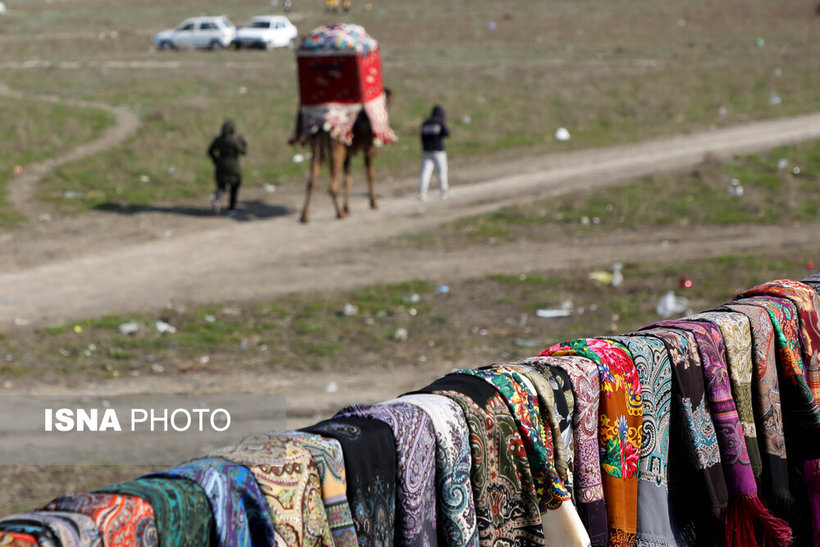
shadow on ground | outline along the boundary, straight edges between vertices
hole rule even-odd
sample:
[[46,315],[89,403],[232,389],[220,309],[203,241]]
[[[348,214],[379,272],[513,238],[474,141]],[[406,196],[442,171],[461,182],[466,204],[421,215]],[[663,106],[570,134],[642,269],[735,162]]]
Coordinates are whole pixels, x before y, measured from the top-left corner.
[[[208,217],[215,216],[210,207],[175,206],[155,206],[107,202],[94,207],[96,210],[125,215],[130,215],[153,212],[199,217]],[[280,205],[270,205],[258,200],[240,202],[239,207],[229,215],[227,211],[223,210],[222,216],[238,221],[248,221],[256,219],[266,219],[290,215],[294,213],[293,209]]]

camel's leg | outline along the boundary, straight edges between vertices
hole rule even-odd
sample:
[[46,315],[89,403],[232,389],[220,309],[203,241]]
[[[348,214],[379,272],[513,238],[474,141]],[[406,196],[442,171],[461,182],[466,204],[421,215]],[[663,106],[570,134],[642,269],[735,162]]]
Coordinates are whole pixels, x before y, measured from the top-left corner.
[[370,198],[370,206],[373,210],[377,208],[377,199],[375,191],[375,173],[373,163],[376,153],[376,147],[371,145],[364,150],[364,159],[368,183]]
[[351,161],[351,156],[346,153],[343,165],[344,177],[344,201],[343,210],[348,216],[350,213],[349,203],[352,186]]
[[313,190],[322,165],[322,160],[321,151],[318,143],[313,143],[311,170],[307,184],[305,201],[300,220],[303,224],[309,222],[309,206]]
[[345,146],[340,142],[333,140],[331,146],[330,160],[331,162],[331,184],[329,192],[336,210],[337,218],[344,218],[347,213],[340,208],[338,199],[339,187],[339,180],[344,162]]

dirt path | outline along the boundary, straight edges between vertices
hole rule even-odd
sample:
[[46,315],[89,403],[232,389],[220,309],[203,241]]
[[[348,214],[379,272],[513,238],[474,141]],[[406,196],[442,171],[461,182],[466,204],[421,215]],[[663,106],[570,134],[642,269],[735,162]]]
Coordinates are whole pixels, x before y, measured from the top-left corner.
[[123,108],[115,107],[102,103],[74,100],[67,100],[51,95],[33,95],[16,92],[0,81],[0,96],[41,100],[54,103],[59,103],[78,108],[93,108],[107,111],[114,116],[116,122],[97,139],[82,145],[62,155],[27,166],[25,172],[11,181],[8,190],[8,199],[12,206],[28,218],[35,218],[46,211],[35,199],[34,192],[37,182],[60,166],[104,151],[117,146],[136,133],[141,124],[139,117],[133,111]]

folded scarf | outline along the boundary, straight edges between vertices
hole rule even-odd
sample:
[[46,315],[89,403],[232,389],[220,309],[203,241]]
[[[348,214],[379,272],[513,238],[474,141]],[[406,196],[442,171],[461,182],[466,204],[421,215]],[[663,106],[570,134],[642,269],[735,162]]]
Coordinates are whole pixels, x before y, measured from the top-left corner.
[[780,373],[780,387],[783,394],[782,401],[783,407],[785,436],[789,455],[805,460],[820,458],[820,407],[808,383],[804,371],[800,347],[799,321],[796,307],[788,299],[772,296],[756,296],[739,299],[737,303],[758,306],[767,311],[774,329],[777,360]]
[[372,547],[393,545],[395,532],[396,472],[396,449],[391,428],[382,421],[353,417],[336,417],[301,430],[337,440],[342,448],[347,484],[347,497],[359,545]]
[[454,373],[476,376],[486,381],[495,387],[505,400],[516,423],[525,446],[539,501],[539,508],[542,514],[551,509],[556,509],[565,501],[569,499],[569,495],[554,466],[553,441],[550,429],[544,426],[539,410],[535,393],[526,386],[524,378],[513,370],[502,366],[495,366],[491,369],[471,370],[460,370]]
[[598,437],[598,419],[600,395],[600,377],[596,363],[588,358],[574,356],[542,356],[529,359],[528,362],[534,366],[541,367],[545,366],[558,368],[567,374],[572,385],[574,400],[574,410],[572,418],[573,436],[573,452],[575,468],[574,474],[578,513],[589,535],[592,545],[599,546],[606,545],[608,540],[607,514],[602,481]]
[[717,326],[723,338],[726,362],[731,388],[731,393],[743,431],[750,464],[755,477],[759,477],[762,471],[762,463],[758,445],[752,399],[752,340],[750,323],[746,316],[729,311],[709,311],[686,317],[685,320],[709,322]]
[[809,286],[815,290],[820,295],[820,273],[814,273],[801,280],[801,282]]
[[640,380],[643,410],[641,453],[638,465],[638,473],[636,546],[657,547],[676,545],[676,540],[672,529],[669,511],[668,472],[672,373],[668,351],[661,340],[648,336],[635,335],[611,338],[625,345],[631,355]]
[[341,446],[337,440],[310,433],[293,431],[279,432],[281,437],[301,445],[308,450],[317,468],[321,484],[321,492],[329,527],[337,547],[358,545],[353,521],[346,495],[347,488],[343,454]]
[[276,545],[312,545],[332,547],[335,543],[330,530],[321,494],[321,484],[316,466],[310,453],[298,443],[285,440],[276,432],[248,435],[230,446],[211,451],[208,457],[219,458],[247,467],[251,472],[265,498],[274,525]]
[[786,508],[794,502],[789,491],[788,467],[781,400],[776,360],[774,327],[767,311],[763,308],[738,301],[725,304],[721,307],[743,314],[749,319],[752,333],[753,361],[753,409],[762,467],[761,474],[758,478],[759,491],[776,505]]
[[53,511],[33,511],[26,513],[16,514],[0,519],[0,530],[12,530],[21,525],[32,526],[40,530],[40,534],[35,534],[35,544],[48,545],[51,540],[51,545],[97,547],[102,547],[102,540],[93,519],[85,514],[69,512]]
[[481,545],[543,545],[545,541],[534,485],[525,450],[515,422],[505,402],[495,388],[481,379],[466,375],[448,375],[415,392],[432,393],[446,396],[456,402],[461,408],[470,433],[471,467],[470,475],[476,512],[476,520]]
[[[804,383],[808,386],[816,405],[820,399],[820,317],[820,298],[811,286],[796,281],[786,280],[777,280],[760,285],[738,294],[739,299],[764,295],[781,297],[787,300],[793,305],[799,319],[799,337],[789,337],[791,350],[795,357],[802,357],[799,368],[804,379],[793,378],[791,382]],[[819,447],[815,444],[813,454],[804,456],[804,472],[806,479],[814,531],[815,542],[820,544],[820,458],[816,452]],[[803,438],[800,442],[801,446],[805,446],[810,438]],[[795,370],[788,366],[788,370]]]
[[607,506],[607,515],[609,531],[609,546],[634,545],[636,538],[637,514],[637,472],[641,446],[642,404],[640,380],[627,349],[621,344],[609,340],[589,339],[577,339],[552,346],[544,350],[540,355],[576,355],[593,360],[598,367],[601,380],[601,397],[599,411],[599,444],[601,452],[602,480]]
[[[541,419],[545,427],[549,427],[552,442],[554,466],[567,492],[572,500],[572,477],[570,459],[567,454],[567,446],[563,441],[560,423],[561,418],[557,410],[556,393],[559,389],[550,382],[552,374],[546,366],[542,371],[531,366],[528,360],[502,364],[504,368],[514,371],[531,383],[534,388]],[[565,414],[567,414],[565,397],[561,393],[561,398]]]
[[198,483],[203,489],[211,505],[218,544],[224,546],[247,546],[259,544],[275,545],[275,535],[273,523],[265,499],[253,475],[246,467],[218,458],[205,458],[184,463],[174,467],[144,475],[143,478],[185,478]]
[[805,378],[816,400],[820,401],[820,296],[808,285],[793,280],[776,280],[756,286],[737,295],[738,299],[754,296],[779,296],[787,299],[795,305],[799,318],[800,336]]
[[139,497],[145,500],[152,506],[155,516],[159,545],[189,546],[193,547],[209,544],[215,532],[212,510],[205,492],[200,485],[187,479],[142,478],[117,484],[95,491],[103,493],[126,494]]
[[757,487],[749,460],[743,431],[732,395],[731,385],[725,359],[725,351],[722,333],[713,323],[680,321],[660,321],[656,326],[672,328],[691,332],[695,337],[702,363],[706,388],[706,396],[717,431],[718,441],[729,497],[729,501],[724,520],[726,544],[748,546],[759,545],[755,525],[759,526],[765,541],[780,545],[786,545],[792,540],[792,532],[787,523],[771,514],[757,496]]
[[688,545],[707,544],[717,538],[723,530],[718,518],[725,512],[728,502],[728,494],[720,454],[716,430],[706,399],[704,378],[701,361],[694,336],[688,332],[670,329],[649,328],[639,332],[643,335],[654,337],[664,343],[670,359],[672,375],[672,411],[670,423],[669,474],[670,515],[674,532],[679,544]]
[[[573,503],[575,503],[574,492],[574,440],[572,424],[572,418],[574,411],[575,400],[572,390],[572,384],[568,373],[559,367],[549,365],[540,367],[535,364],[535,369],[546,377],[553,390],[554,412],[549,413],[555,415],[558,421],[558,427],[564,448],[563,453],[565,460],[568,483],[565,484],[573,497]],[[561,461],[557,461],[556,465],[560,465]]]
[[513,370],[501,365],[496,365],[491,368],[476,370],[463,370],[455,373],[475,376],[483,379],[496,388],[506,402],[515,421],[524,444],[536,488],[545,536],[557,544],[586,546],[590,544],[590,539],[572,503],[562,503],[569,500],[570,496],[554,466],[553,441],[550,429],[544,426],[540,413],[534,386],[525,378]]
[[445,396],[430,394],[408,394],[387,403],[397,402],[408,403],[418,406],[429,416],[432,422],[436,439],[436,483],[437,505],[439,511],[438,534],[438,542],[447,545],[475,546],[479,544],[475,507],[470,481],[471,461],[469,439],[469,430],[462,411],[456,402]]
[[156,527],[153,509],[148,502],[136,496],[101,493],[76,493],[62,496],[46,504],[41,511],[56,511],[85,514],[93,520],[102,539],[103,545],[132,546],[142,546],[146,547],[158,545]]
[[61,544],[56,536],[49,527],[40,522],[32,521],[18,521],[16,522],[7,522],[5,528],[0,530],[0,547],[11,547],[26,546],[30,545],[42,547],[56,547]]
[[43,547],[50,547],[56,544],[46,539],[47,543],[41,543],[42,540],[34,535],[26,533],[0,530],[0,547],[26,547],[43,545]]
[[396,542],[400,545],[430,545],[436,542],[435,464],[435,436],[431,420],[419,407],[408,403],[393,403],[395,404],[351,405],[339,411],[336,417],[355,416],[383,421],[392,429],[396,447],[398,507],[396,525]]

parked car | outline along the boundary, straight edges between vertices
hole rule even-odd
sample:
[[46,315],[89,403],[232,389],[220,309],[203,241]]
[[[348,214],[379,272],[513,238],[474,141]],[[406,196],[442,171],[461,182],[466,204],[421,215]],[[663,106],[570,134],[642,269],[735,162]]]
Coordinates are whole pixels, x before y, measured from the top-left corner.
[[237,48],[246,47],[254,47],[268,49],[280,47],[291,47],[298,35],[297,29],[286,16],[276,15],[253,16],[247,25],[238,29],[233,43]]
[[236,33],[236,29],[232,22],[225,16],[201,16],[189,18],[181,22],[176,28],[162,31],[154,37],[154,44],[159,49],[196,48],[213,49],[227,48],[233,43]]

